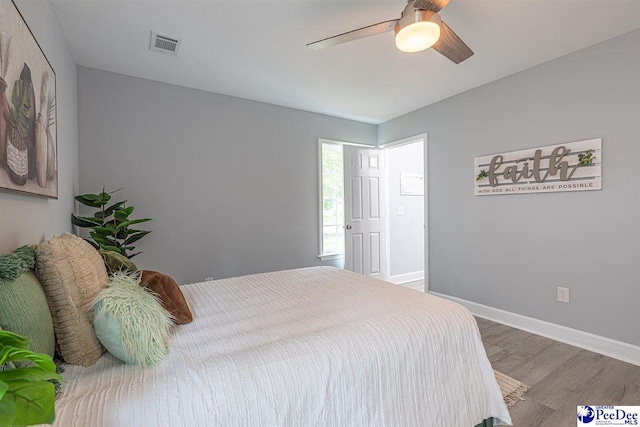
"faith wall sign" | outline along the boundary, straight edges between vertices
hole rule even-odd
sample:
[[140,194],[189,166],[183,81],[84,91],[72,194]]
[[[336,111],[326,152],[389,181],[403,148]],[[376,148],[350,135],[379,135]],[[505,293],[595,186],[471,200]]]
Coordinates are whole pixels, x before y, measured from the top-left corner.
[[598,190],[602,189],[602,138],[594,139],[486,156],[474,158],[475,195],[493,195]]

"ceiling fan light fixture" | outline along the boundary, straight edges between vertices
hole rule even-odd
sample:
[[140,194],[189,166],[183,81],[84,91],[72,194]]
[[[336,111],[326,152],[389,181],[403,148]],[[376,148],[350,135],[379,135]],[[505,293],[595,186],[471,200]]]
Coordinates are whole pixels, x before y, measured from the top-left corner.
[[433,46],[439,39],[441,30],[440,25],[441,20],[437,13],[419,10],[415,10],[411,15],[403,16],[400,21],[396,24],[395,31],[395,38],[396,46],[400,51],[411,53],[425,50]]

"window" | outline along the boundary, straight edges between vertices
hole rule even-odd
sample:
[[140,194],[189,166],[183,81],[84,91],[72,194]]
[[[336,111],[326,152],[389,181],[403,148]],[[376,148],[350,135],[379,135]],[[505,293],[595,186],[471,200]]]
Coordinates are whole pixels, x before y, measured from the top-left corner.
[[344,228],[343,169],[343,152],[341,144],[324,141],[320,142],[321,169],[321,239],[320,256],[323,260],[340,258],[344,252]]

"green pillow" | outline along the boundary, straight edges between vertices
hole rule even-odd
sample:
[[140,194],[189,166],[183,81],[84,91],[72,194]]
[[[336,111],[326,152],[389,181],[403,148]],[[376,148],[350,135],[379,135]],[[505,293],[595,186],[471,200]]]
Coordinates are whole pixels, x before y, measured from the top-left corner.
[[52,317],[43,289],[33,272],[27,270],[16,279],[10,281],[6,280],[0,281],[0,328],[25,336],[31,341],[30,350],[37,353],[43,353],[53,356],[55,348],[55,340]]
[[112,251],[100,250],[99,252],[103,259],[108,272],[110,274],[120,271],[128,272],[132,273],[138,270],[137,266],[129,259],[119,253]]
[[140,275],[135,273],[129,274],[119,271],[111,276],[109,286],[101,291],[93,302],[94,308],[94,329],[99,340],[106,349],[113,355],[126,363],[150,366],[162,361],[168,355],[168,342],[173,321],[171,314],[166,311],[155,295],[140,284]]

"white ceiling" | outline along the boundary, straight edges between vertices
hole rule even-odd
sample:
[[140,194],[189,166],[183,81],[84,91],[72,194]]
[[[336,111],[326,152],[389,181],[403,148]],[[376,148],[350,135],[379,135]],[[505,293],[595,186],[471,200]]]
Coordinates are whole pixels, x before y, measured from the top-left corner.
[[[373,123],[379,123],[478,86],[630,31],[640,27],[640,0],[453,0],[441,13],[442,17],[475,52],[473,57],[458,66],[431,50],[415,54],[402,53],[395,48],[392,32],[318,51],[307,50],[306,43],[363,26],[398,17],[405,4],[404,0],[278,0],[227,1],[209,0],[52,0],[75,59],[80,65],[315,112]],[[163,35],[184,38],[178,58],[148,50],[151,29]]]

